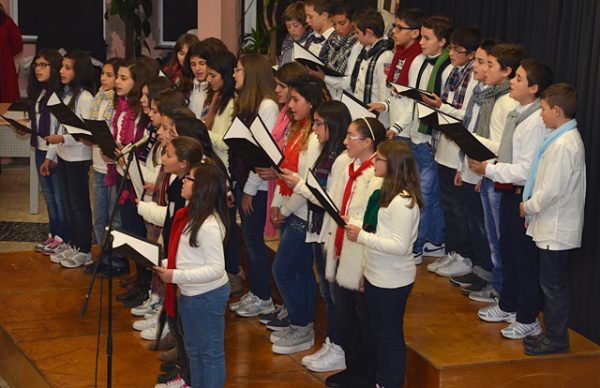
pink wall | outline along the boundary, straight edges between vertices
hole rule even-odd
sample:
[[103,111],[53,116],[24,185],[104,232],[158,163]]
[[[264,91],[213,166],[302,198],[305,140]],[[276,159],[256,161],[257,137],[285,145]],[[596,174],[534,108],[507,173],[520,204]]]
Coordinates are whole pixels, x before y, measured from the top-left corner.
[[240,33],[241,34],[240,26],[241,10],[240,11],[241,4],[240,0],[217,1],[211,0],[198,0],[198,34],[200,39],[211,37],[216,37],[222,39],[227,46],[232,52],[237,53]]

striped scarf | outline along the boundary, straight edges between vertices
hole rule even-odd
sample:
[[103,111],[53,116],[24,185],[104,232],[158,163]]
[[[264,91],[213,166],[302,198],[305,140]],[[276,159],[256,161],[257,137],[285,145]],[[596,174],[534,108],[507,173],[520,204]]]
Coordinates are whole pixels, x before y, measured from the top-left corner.
[[354,31],[344,36],[342,36],[335,34],[329,38],[325,44],[327,56],[327,66],[340,72],[341,73],[345,73],[347,68],[348,62],[352,49],[358,40]]
[[[90,118],[94,120],[99,120],[104,119],[110,125],[111,121],[114,109],[114,99],[113,101],[114,91],[112,89],[107,91],[100,89],[95,96],[92,102],[90,114]],[[108,100],[108,104],[100,118],[100,107]]]
[[351,80],[351,89],[356,95],[356,87],[357,79],[359,75],[362,62],[365,60],[369,61],[368,68],[365,77],[364,88],[364,92],[362,97],[362,101],[367,104],[371,102],[371,94],[373,83],[373,78],[376,64],[381,54],[388,50],[388,44],[385,39],[381,39],[367,51],[364,47],[354,65]]

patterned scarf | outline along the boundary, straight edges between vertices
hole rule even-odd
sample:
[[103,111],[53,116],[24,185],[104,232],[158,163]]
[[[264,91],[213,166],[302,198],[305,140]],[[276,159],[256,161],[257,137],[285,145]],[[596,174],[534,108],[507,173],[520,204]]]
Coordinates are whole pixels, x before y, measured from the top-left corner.
[[[445,86],[441,97],[443,101],[448,103],[457,109],[462,109],[462,107],[467,88],[472,76],[472,72],[474,60],[472,60],[462,68],[454,67],[449,76]],[[447,100],[450,92],[454,92],[453,98],[451,102]]]
[[[279,55],[283,56],[287,51],[292,50],[293,46],[294,39],[289,35],[291,34],[287,34],[284,39],[282,43],[281,50],[281,54]],[[296,42],[302,44],[301,42],[305,42],[302,47],[308,47],[307,42],[308,44],[308,38],[311,34],[312,33],[312,29],[308,28],[306,28],[304,33],[300,39],[296,40]]]
[[[111,121],[114,109],[114,90],[110,90],[106,91],[102,89],[100,89],[95,96],[92,102],[90,114],[90,118],[94,120],[99,120],[104,119],[108,123],[112,122]],[[103,104],[108,101],[108,104],[100,118],[100,109]]]
[[358,40],[355,32],[351,32],[345,36],[341,36],[337,34],[332,35],[325,44],[325,49],[327,56],[327,60],[326,62],[329,67],[338,71],[341,73],[345,73],[347,68],[348,62],[352,49]]
[[[176,213],[172,223],[170,237],[170,241],[171,243],[168,248],[167,263],[167,269],[176,269],[176,257],[180,239],[188,222],[188,208],[186,207],[181,209]],[[167,283],[165,293],[164,308],[169,316],[174,317],[175,315],[175,307],[176,291],[174,283]]]
[[420,45],[418,41],[414,41],[409,47],[405,48],[401,46],[397,45],[387,78],[387,82],[393,82],[393,78],[395,74],[395,70],[400,62],[402,62],[400,71],[396,80],[396,83],[401,85],[408,86],[408,77],[411,64],[416,57],[422,53]]
[[[490,134],[490,123],[492,111],[497,99],[508,93],[510,90],[510,84],[508,80],[502,84],[494,86],[478,93],[473,93],[473,95],[469,102],[467,110],[472,112],[472,103],[480,106],[479,114],[475,126],[476,134],[485,138],[489,138]],[[465,120],[465,126],[468,126],[472,116],[469,116],[469,121]]]
[[[354,169],[354,160],[349,166],[349,178],[344,190],[341,209],[340,210],[341,216],[346,215],[348,205],[350,201],[352,195],[353,189],[353,185],[357,178],[361,176],[364,171],[368,168],[372,166],[372,162],[374,158],[374,155],[361,164],[357,170]],[[341,251],[343,243],[344,233],[344,229],[338,226],[336,231],[334,247],[335,247],[335,257],[339,258]]]
[[[424,70],[432,64],[433,68],[428,81],[426,91],[430,92],[434,92],[438,95],[441,95],[442,86],[442,82],[441,78],[444,71],[450,64],[449,52],[447,48],[442,51],[442,53],[436,58],[427,58],[422,65],[419,72],[416,85],[419,87]],[[418,129],[418,133],[431,134],[431,128],[425,124],[421,123]]]
[[367,51],[364,47],[354,65],[351,81],[351,88],[354,93],[356,92],[356,84],[358,76],[360,72],[361,64],[363,60],[368,60],[369,62],[365,78],[364,91],[362,101],[367,104],[371,102],[371,94],[375,67],[378,59],[384,52],[388,50],[388,45],[386,39],[381,39]]

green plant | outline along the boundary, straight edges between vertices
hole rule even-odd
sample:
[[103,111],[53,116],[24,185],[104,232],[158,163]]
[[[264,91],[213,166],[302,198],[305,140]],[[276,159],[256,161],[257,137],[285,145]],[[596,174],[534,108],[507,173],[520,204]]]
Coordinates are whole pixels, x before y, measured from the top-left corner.
[[270,38],[270,34],[268,31],[264,31],[259,25],[259,29],[257,30],[253,28],[250,33],[244,34],[242,41],[241,48],[241,52],[246,53],[267,54],[269,48]]
[[125,25],[125,57],[129,59],[142,55],[141,54],[143,44],[151,54],[151,50],[146,40],[151,32],[150,18],[153,11],[151,0],[112,0],[110,9],[104,16],[108,20],[109,16],[118,15]]

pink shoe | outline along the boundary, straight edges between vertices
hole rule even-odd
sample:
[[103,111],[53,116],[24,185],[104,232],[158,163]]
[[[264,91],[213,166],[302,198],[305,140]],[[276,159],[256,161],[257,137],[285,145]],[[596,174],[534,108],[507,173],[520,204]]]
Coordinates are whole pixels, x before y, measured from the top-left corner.
[[42,252],[44,248],[54,242],[54,238],[49,232],[48,237],[44,242],[39,243],[36,245],[35,246],[35,250],[39,252]]

